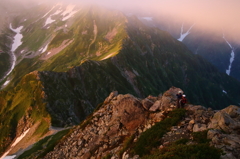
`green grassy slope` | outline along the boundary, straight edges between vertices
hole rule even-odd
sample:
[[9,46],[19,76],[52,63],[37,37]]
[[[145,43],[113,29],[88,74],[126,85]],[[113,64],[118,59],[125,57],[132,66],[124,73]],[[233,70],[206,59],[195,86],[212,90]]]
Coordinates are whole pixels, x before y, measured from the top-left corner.
[[[75,66],[80,66],[85,61],[90,59],[98,61],[117,54],[121,48],[123,39],[128,35],[125,30],[126,24],[125,26],[126,19],[124,15],[117,11],[111,11],[95,6],[88,6],[83,9],[75,8],[79,10],[70,21],[68,27],[65,28],[66,22],[61,20],[62,17],[60,15],[56,17],[56,21],[49,28],[43,27],[48,16],[42,18],[44,11],[47,12],[51,8],[46,9],[46,6],[41,6],[27,11],[18,16],[28,17],[27,16],[32,10],[36,10],[39,14],[31,17],[25,21],[19,21],[20,17],[16,17],[16,26],[22,25],[25,27],[22,31],[23,37],[22,41],[23,41],[22,45],[17,50],[17,52],[24,51],[18,58],[19,62],[13,71],[12,76],[12,83],[5,89],[7,90],[15,86],[24,75],[35,70],[64,72]],[[64,49],[49,58],[42,58],[47,55],[49,50],[60,47],[64,43],[70,43]],[[43,53],[38,51],[44,48],[48,43],[47,51]],[[56,9],[49,13],[50,15],[56,11]]]
[[36,72],[27,75],[23,78],[19,84],[13,90],[8,92],[4,91],[0,92],[0,130],[1,128],[0,135],[0,153],[3,153],[4,151],[11,143],[16,136],[17,128],[19,132],[19,130],[24,128],[19,125],[19,120],[23,121],[25,126],[29,126],[29,128],[37,122],[39,123],[39,126],[34,134],[39,137],[38,138],[45,134],[48,130],[50,123],[50,117],[46,110],[46,103],[43,102],[43,97],[44,95],[42,91],[42,87],[41,83],[37,78]]
[[[67,33],[59,32],[55,38],[51,42],[49,48],[59,45],[63,40],[74,40],[68,47],[58,54],[47,60],[43,64],[39,70],[58,71],[66,71],[70,68],[74,66],[78,66],[87,59],[100,60],[105,57],[113,53],[117,54],[120,48],[121,48],[122,40],[126,35],[125,28],[125,18],[122,14],[118,12],[105,10],[101,8],[93,6],[80,11],[77,14],[74,18],[74,22]],[[108,40],[106,37],[111,30],[116,30],[112,35],[112,40]]]

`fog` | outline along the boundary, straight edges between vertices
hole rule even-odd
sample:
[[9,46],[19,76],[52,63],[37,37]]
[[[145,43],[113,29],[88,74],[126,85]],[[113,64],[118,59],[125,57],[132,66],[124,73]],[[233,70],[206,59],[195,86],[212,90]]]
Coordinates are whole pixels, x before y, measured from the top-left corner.
[[[215,32],[217,31],[225,34],[226,38],[233,40],[233,38],[236,42],[240,43],[240,0],[123,0],[119,1],[115,0],[88,0],[87,3],[92,3],[123,10],[125,11],[142,12],[149,15],[144,16],[159,15],[164,15],[175,18],[180,19],[184,22],[193,23],[197,24],[193,27],[198,27],[207,31],[211,32]],[[77,2],[82,2],[79,0],[71,0]]]
[[126,12],[142,12],[142,14],[146,16],[161,15],[165,15],[169,17],[173,17],[189,23],[192,24],[196,23],[194,27],[202,28],[210,32],[214,32],[218,31],[222,34],[224,33],[227,39],[231,39],[234,37],[235,41],[240,42],[240,0],[123,0],[119,1],[115,0],[62,0],[63,2],[70,3],[68,2],[77,3],[88,3],[102,5],[109,8],[119,9]]

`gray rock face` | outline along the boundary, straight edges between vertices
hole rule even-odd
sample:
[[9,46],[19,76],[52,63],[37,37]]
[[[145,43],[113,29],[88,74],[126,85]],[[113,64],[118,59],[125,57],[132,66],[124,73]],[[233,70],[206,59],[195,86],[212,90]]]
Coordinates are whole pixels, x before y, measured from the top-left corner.
[[134,132],[145,120],[147,116],[145,115],[147,115],[140,101],[134,97],[130,95],[125,95],[123,96],[118,96],[117,100],[116,101],[112,101],[112,103],[114,106],[112,110],[113,112],[110,124],[115,122],[118,121],[122,127],[125,127],[128,132]]
[[[76,127],[70,136],[60,144],[56,146],[54,150],[45,156],[45,159],[72,158],[86,159],[89,158],[101,158],[109,154],[113,154],[112,158],[119,158],[118,153],[123,147],[122,142],[128,137],[134,135],[136,140],[141,134],[143,132],[152,127],[155,123],[160,121],[164,119],[163,111],[160,108],[161,104],[164,108],[164,112],[173,110],[175,107],[170,105],[176,103],[171,98],[175,98],[169,94],[165,94],[159,99],[155,97],[150,96],[142,100],[128,94],[125,95],[119,94],[119,96],[117,92],[112,92],[106,99],[102,107],[98,111],[94,113],[90,119],[85,121],[82,125],[86,125]],[[171,91],[178,92],[177,88],[172,88]],[[124,153],[124,158],[127,158],[128,154]],[[152,109],[157,102],[157,108]],[[139,158],[136,155],[135,158]]]
[[210,123],[209,128],[220,129],[228,133],[236,133],[240,131],[240,108],[232,105],[222,110],[215,113],[211,121],[211,125]]
[[[139,99],[129,94],[123,95],[113,91],[106,99],[102,107],[80,125],[73,129],[72,133],[56,146],[53,151],[47,154],[44,158],[49,159],[69,158],[70,159],[76,158],[80,159],[101,158],[105,157],[110,154],[112,159],[125,158],[123,159],[136,158],[140,157],[137,155],[133,157],[128,154],[128,150],[123,151],[122,156],[119,156],[119,152],[123,150],[124,143],[123,142],[130,137],[134,137],[133,141],[136,141],[143,132],[150,128],[156,123],[164,119],[166,113],[172,111],[176,106],[176,93],[181,89],[173,87],[159,97],[154,97],[150,96],[144,99]],[[208,138],[211,139],[211,145],[222,149],[226,154],[221,158],[240,158],[239,151],[240,153],[239,122],[239,107],[235,106],[230,106],[220,111],[215,111],[199,105],[194,105],[188,104],[184,107],[187,111],[185,118],[180,121],[179,125],[175,126],[161,138],[163,144],[158,147],[162,148],[170,143],[182,138],[187,138],[191,139],[192,132],[208,130]]]
[[[173,142],[179,139],[184,138],[191,138],[191,132],[196,132],[201,131],[208,130],[207,137],[211,140],[210,144],[218,148],[222,149],[225,154],[221,156],[221,159],[240,159],[240,138],[239,134],[240,134],[239,128],[240,124],[240,118],[239,113],[240,107],[232,105],[224,109],[219,111],[215,111],[211,109],[206,109],[205,107],[201,106],[188,105],[184,108],[188,111],[185,118],[182,122],[179,123],[179,126],[172,127],[171,131],[164,135],[163,139],[163,143]],[[164,144],[159,147],[162,148],[165,146]]]
[[240,131],[240,107],[232,105],[228,107],[215,113],[208,127],[210,129],[214,129],[208,131],[208,138],[213,140],[210,143],[216,147],[221,148],[226,154],[221,157],[223,159],[236,159],[240,158],[240,153],[239,155],[240,149],[240,135],[239,137]]

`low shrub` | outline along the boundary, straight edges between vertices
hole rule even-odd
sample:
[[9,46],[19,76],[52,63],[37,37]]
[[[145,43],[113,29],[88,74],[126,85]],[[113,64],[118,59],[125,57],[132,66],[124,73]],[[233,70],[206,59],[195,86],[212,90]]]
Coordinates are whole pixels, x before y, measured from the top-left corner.
[[170,146],[164,148],[156,153],[143,157],[143,159],[184,159],[219,159],[221,155],[221,151],[218,149],[214,147],[209,146],[209,144],[207,143],[203,143],[199,144],[191,145],[177,144],[173,144]]
[[155,125],[146,131],[142,133],[142,134],[136,143],[133,149],[134,149],[135,153],[141,156],[145,155],[150,153],[153,148],[160,145],[160,141],[163,135],[170,130],[170,128],[178,123],[182,118],[185,114],[185,109],[176,109],[169,113],[167,118],[160,122],[155,124]]

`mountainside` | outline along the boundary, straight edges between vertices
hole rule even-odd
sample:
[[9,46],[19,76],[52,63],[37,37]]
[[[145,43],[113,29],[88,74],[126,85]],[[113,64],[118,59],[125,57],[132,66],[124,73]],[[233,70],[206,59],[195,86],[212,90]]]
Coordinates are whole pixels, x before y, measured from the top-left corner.
[[[6,90],[15,87],[23,76],[35,70],[64,72],[76,66],[80,66],[87,60],[100,61],[99,65],[103,65],[107,73],[109,68],[115,67],[116,72],[109,74],[118,78],[121,76],[126,79],[132,87],[127,90],[135,89],[129,93],[141,96],[152,94],[156,94],[174,85],[185,89],[189,95],[189,99],[193,99],[201,104],[207,105],[213,101],[220,107],[230,104],[239,104],[237,90],[239,86],[239,82],[222,74],[218,73],[216,69],[204,60],[188,51],[182,44],[177,41],[172,39],[170,35],[157,29],[145,26],[136,17],[125,17],[121,12],[108,10],[95,6],[90,6],[86,7],[70,5],[65,6],[58,4],[52,6],[48,6],[41,4],[22,13],[16,17],[11,29],[22,26],[20,33],[22,37],[20,45],[13,50],[15,54],[9,53],[13,58],[14,56],[9,76],[2,81],[3,87],[7,87]],[[38,14],[28,17],[31,10],[36,10]],[[226,95],[225,101],[216,101],[216,98],[222,99]],[[114,56],[113,60],[107,60]],[[109,91],[102,97],[103,99]]]
[[0,144],[1,142],[0,150],[1,154],[11,145],[15,138],[20,136],[24,132],[28,132],[28,139],[24,140],[25,144],[22,145],[21,148],[25,148],[30,145],[36,142],[39,138],[44,136],[49,130],[51,122],[51,118],[49,114],[46,110],[46,104],[43,100],[44,96],[44,92],[42,90],[42,85],[38,78],[37,72],[33,72],[25,76],[13,90],[6,92],[4,91],[0,92],[0,130],[1,128],[0,137]]
[[19,158],[37,158],[41,156],[46,159],[63,158],[77,158],[81,159],[96,158],[122,158],[126,159],[131,158],[193,158],[204,159],[209,158],[213,159],[222,158],[239,158],[238,152],[240,149],[239,142],[240,140],[239,135],[240,108],[232,105],[220,111],[216,111],[199,105],[186,104],[185,109],[176,109],[176,94],[180,89],[172,87],[161,96],[156,97],[150,96],[144,99],[137,98],[129,94],[124,95],[113,92],[107,97],[102,105],[95,110],[95,112],[79,125],[73,128],[64,138],[60,140],[56,146],[47,147],[49,141],[43,139],[31,149],[19,156]]
[[173,17],[169,18],[169,17],[158,16],[160,17],[151,17],[150,20],[145,18],[138,18],[143,22],[148,25],[160,28],[160,29],[168,32],[176,39],[182,42],[194,53],[200,55],[206,59],[219,69],[218,70],[231,76],[239,80],[240,80],[239,68],[240,54],[239,50],[240,44],[236,37],[230,37],[222,28],[222,32],[218,31],[221,26],[216,27],[216,32],[210,32],[206,29],[200,29],[198,25],[193,22],[192,23],[186,22],[186,23],[180,19],[176,19]]
[[[38,5],[22,13],[17,17],[15,17],[16,24],[10,27],[13,33],[22,37],[19,42],[13,41],[13,48],[15,44],[18,46],[11,50],[14,54],[7,50],[12,57],[12,66],[7,75],[12,73],[8,80],[12,79],[12,83],[16,84],[22,76],[34,70],[65,71],[74,66],[78,66],[87,59],[100,60],[116,55],[121,46],[122,40],[126,35],[124,28],[125,26],[125,17],[119,12],[106,10],[96,6],[92,6],[84,7],[72,5],[63,6],[63,4],[57,4],[53,6],[47,6],[43,5]],[[32,15],[30,18],[28,14],[34,11],[40,14]],[[8,86],[8,83],[3,84]],[[14,66],[18,63],[17,67]]]
[[[139,19],[133,16],[126,16],[122,13],[114,10],[109,10],[98,6],[64,5],[60,3],[52,5],[48,5],[44,4],[35,4],[11,15],[2,31],[0,44],[1,54],[0,65],[3,66],[1,78],[2,91],[0,93],[0,121],[1,125],[0,140],[0,155],[5,152],[16,153],[19,149],[23,149],[44,137],[55,132],[55,127],[70,127],[78,124],[86,118],[97,106],[101,106],[102,101],[113,91],[117,90],[122,94],[130,93],[138,98],[144,98],[150,94],[156,96],[162,93],[170,87],[175,86],[182,88],[187,96],[189,101],[216,109],[221,109],[231,104],[239,106],[240,100],[239,90],[240,86],[239,81],[219,71],[211,64],[198,55],[193,54],[187,47],[164,31],[144,25]],[[56,137],[49,137],[44,140],[57,140],[69,132],[66,130],[62,133],[58,133]],[[15,149],[15,142],[23,134],[27,134]],[[12,145],[14,149],[10,150]]]

